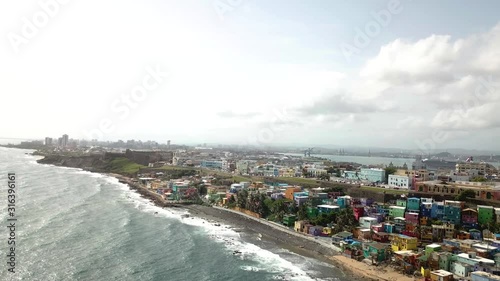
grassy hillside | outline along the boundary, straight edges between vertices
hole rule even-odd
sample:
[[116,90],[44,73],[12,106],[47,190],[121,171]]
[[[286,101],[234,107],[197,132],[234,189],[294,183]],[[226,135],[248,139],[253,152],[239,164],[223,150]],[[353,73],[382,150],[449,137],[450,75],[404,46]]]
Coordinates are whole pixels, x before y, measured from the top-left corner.
[[137,173],[140,169],[145,167],[145,166],[135,163],[124,157],[119,157],[121,158],[116,158],[112,160],[106,165],[105,169],[110,172],[122,174],[133,174]]

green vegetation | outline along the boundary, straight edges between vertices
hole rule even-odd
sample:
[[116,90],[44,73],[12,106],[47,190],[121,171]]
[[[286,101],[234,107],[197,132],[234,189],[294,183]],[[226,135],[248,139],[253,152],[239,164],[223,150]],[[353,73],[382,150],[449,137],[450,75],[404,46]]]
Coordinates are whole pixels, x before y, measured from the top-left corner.
[[247,177],[239,176],[233,176],[232,178],[233,182],[238,182],[236,183],[243,182],[250,182],[251,184],[252,180],[252,179]]
[[387,194],[408,194],[408,191],[404,190],[386,189],[377,187],[361,186],[360,189],[363,190],[369,191],[384,192]]
[[389,175],[390,175],[394,174],[397,170],[396,168],[392,166],[389,166],[384,169],[385,171],[385,181],[386,183],[390,182],[388,181]]
[[120,157],[112,160],[106,165],[105,169],[110,172],[124,174],[134,174],[138,172],[141,168],[145,168],[145,166],[135,163],[124,157]]
[[488,180],[482,176],[477,176],[473,178],[470,180],[473,182],[485,182]]
[[467,198],[474,198],[476,196],[475,191],[474,191],[470,189],[465,189],[467,190],[464,190],[459,194],[455,197],[455,200],[460,201],[466,201]]

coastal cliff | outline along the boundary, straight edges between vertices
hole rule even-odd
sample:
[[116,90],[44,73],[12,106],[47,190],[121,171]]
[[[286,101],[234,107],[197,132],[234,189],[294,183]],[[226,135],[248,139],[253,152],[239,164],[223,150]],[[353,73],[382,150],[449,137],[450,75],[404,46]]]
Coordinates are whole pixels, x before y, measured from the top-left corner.
[[101,169],[104,171],[105,167],[107,163],[101,155],[74,156],[54,155],[47,155],[42,159],[36,161],[41,164],[50,164],[58,166],[63,166],[68,167],[79,168],[87,170],[97,171]]

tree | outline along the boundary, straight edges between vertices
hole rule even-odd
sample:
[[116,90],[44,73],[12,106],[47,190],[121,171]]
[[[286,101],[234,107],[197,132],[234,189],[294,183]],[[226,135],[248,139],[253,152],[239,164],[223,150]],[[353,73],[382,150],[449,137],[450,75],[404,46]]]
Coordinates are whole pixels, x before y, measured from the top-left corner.
[[485,177],[481,176],[477,176],[473,178],[470,180],[473,182],[486,182],[487,180]]
[[455,197],[455,200],[460,201],[466,201],[467,198],[475,198],[476,194],[473,190],[469,189],[465,189],[459,194]]
[[330,181],[330,176],[327,174],[321,174],[319,177],[320,180],[323,180]]
[[231,207],[235,206],[236,205],[236,201],[234,195],[231,195],[227,202],[228,206]]
[[390,175],[394,174],[397,170],[396,168],[392,166],[389,166],[384,169],[385,171],[385,183],[388,183],[389,174]]
[[236,203],[237,207],[242,208],[246,208],[248,196],[248,191],[244,189],[242,190],[240,190],[237,194],[237,201]]
[[305,204],[301,204],[298,208],[297,215],[297,219],[299,220],[303,220],[307,219],[307,208]]
[[358,225],[358,223],[351,208],[347,207],[348,208],[341,209],[337,215],[336,216],[335,222],[336,224],[335,229],[336,227],[337,232],[344,231],[352,231],[353,228]]

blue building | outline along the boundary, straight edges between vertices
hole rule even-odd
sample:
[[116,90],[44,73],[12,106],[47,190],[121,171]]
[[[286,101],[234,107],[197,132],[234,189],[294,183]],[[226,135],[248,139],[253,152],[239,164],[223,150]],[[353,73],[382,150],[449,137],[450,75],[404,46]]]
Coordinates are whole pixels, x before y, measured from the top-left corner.
[[204,168],[218,169],[222,169],[222,161],[217,161],[203,160],[205,161],[201,161],[200,166]]
[[432,203],[425,203],[425,202],[421,204],[420,209],[420,216],[423,217],[431,218],[432,214]]
[[433,219],[442,220],[444,216],[444,203],[442,202],[434,202],[433,204],[432,202],[431,217]]
[[444,208],[444,215],[442,220],[446,222],[449,222],[456,225],[460,225],[461,223],[462,218],[461,217],[461,211],[462,211],[460,207],[452,205],[445,205]]
[[420,198],[412,197],[407,199],[407,210],[413,212],[417,212],[417,214],[420,210]]
[[347,208],[345,207],[350,206],[351,197],[349,196],[341,196],[337,197],[337,205],[341,207],[339,208]]

